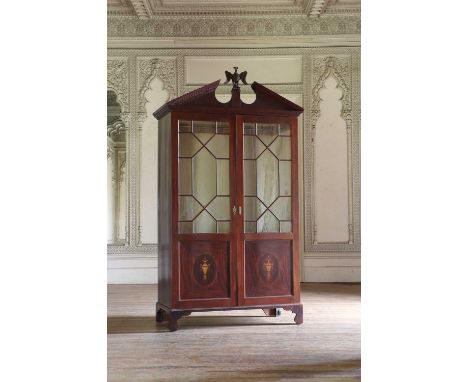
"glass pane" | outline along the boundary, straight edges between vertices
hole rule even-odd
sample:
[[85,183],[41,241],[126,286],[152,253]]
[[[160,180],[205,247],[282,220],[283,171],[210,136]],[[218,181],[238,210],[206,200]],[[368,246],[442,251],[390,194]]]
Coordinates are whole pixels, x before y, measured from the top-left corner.
[[247,233],[256,233],[256,222],[252,222],[246,221],[244,223],[244,232]]
[[229,122],[193,121],[179,120],[179,139],[178,178],[179,208],[179,233],[230,233],[230,213],[231,209],[230,196],[230,173],[229,146],[231,129]]
[[265,150],[266,146],[262,143],[258,137],[254,136],[244,136],[244,145],[243,149],[244,153],[244,159],[255,159]]
[[216,159],[204,148],[194,156],[192,161],[193,169],[193,194],[198,201],[205,207],[216,195],[217,182],[216,181]]
[[281,221],[280,224],[280,232],[292,232],[292,225],[290,221]]
[[245,123],[244,128],[244,135],[243,139],[244,149],[243,171],[244,195],[244,232],[291,232],[291,147],[291,130],[289,124],[283,124]]
[[206,146],[211,153],[217,158],[224,158],[228,159],[229,157],[229,135],[224,135],[218,134],[212,138],[207,144]]
[[196,137],[204,144],[212,137],[213,137],[216,132],[216,122],[206,121],[193,121],[193,132]]
[[192,131],[192,121],[179,120],[179,130],[177,131],[182,132],[191,133]]
[[217,159],[217,194],[220,195],[229,195],[230,192],[229,187],[229,160],[223,160],[219,159],[218,161]]
[[192,160],[189,158],[179,158],[179,169],[178,173],[179,185],[179,195],[192,195],[192,187],[191,183],[192,179]]
[[230,231],[230,222],[228,221],[218,221],[217,224],[217,232],[220,233],[229,233]]
[[260,218],[257,222],[257,232],[279,232],[279,222],[277,218],[269,211],[266,211]]
[[290,137],[278,137],[269,147],[269,148],[278,159],[283,160],[290,160],[291,158],[291,141]]
[[256,135],[256,127],[255,123],[244,123],[244,133],[243,131],[244,136],[249,135]]
[[196,233],[216,233],[216,222],[214,218],[205,210],[193,221],[193,232]]
[[277,198],[279,193],[278,162],[277,158],[268,150],[267,150],[260,155],[260,156],[257,160],[257,194],[260,200],[268,207],[270,206],[273,201]]
[[228,134],[228,136],[230,132],[229,129],[229,123],[227,122],[216,122],[216,133],[219,134]]
[[279,171],[280,181],[279,186],[280,192],[280,196],[290,196],[291,194],[291,162],[289,161],[279,161]]
[[244,197],[244,220],[249,221],[256,221],[260,216],[266,209],[266,207],[255,197]]
[[270,208],[270,211],[280,220],[290,220],[291,218],[291,198],[289,197],[279,197],[273,204]]
[[256,196],[257,192],[256,185],[256,161],[252,160],[244,160],[244,195],[247,196]]
[[278,124],[264,124],[258,123],[257,126],[257,135],[266,146],[269,146],[278,135]]
[[217,220],[229,220],[230,218],[230,198],[228,197],[221,197],[217,196],[207,207],[207,211]]
[[193,134],[189,133],[179,133],[179,157],[192,157],[202,146],[202,144],[195,138]]
[[186,221],[190,221],[203,209],[201,205],[191,196],[179,196],[179,220]]
[[279,129],[279,134],[282,136],[290,136],[291,134],[290,128],[289,124],[280,124]]
[[180,233],[184,233],[191,234],[192,232],[192,222],[179,222],[179,231]]

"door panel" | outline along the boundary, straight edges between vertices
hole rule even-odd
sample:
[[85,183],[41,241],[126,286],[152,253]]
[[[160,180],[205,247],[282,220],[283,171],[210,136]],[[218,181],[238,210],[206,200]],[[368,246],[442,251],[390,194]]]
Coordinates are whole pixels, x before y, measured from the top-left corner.
[[278,117],[269,117],[239,116],[236,124],[237,152],[237,199],[243,213],[239,222],[238,267],[238,300],[240,305],[252,305],[290,303],[298,301],[298,275],[293,271],[298,263],[298,247],[295,240],[298,236],[297,211],[297,181],[294,177],[297,173],[297,149],[293,149],[297,141],[297,125],[293,119]]
[[292,242],[288,240],[262,240],[258,241],[245,241],[245,293],[246,297],[269,297],[292,296],[293,292],[292,257]]
[[178,217],[175,238],[177,255],[174,265],[175,281],[179,287],[179,295],[175,297],[174,306],[178,308],[192,307],[205,308],[235,306],[237,301],[236,288],[236,263],[237,239],[233,211],[236,199],[235,170],[235,119],[229,116],[188,113],[175,113],[173,122],[177,129],[175,136],[177,149],[175,157],[176,199],[173,203],[174,213]]
[[180,241],[180,300],[228,298],[231,296],[230,277],[230,259],[229,242],[199,241]]

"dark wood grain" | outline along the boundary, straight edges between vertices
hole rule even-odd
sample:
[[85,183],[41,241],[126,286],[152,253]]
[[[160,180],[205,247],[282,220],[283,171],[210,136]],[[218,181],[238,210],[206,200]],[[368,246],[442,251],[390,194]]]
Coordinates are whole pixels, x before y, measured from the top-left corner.
[[[225,298],[229,299],[231,295],[230,281],[231,277],[230,272],[230,259],[229,242],[223,241],[218,242],[210,241],[184,241],[180,243],[180,300],[198,300],[202,299],[207,300]],[[217,306],[216,301],[206,301],[206,307]]]
[[171,157],[171,116],[168,115],[158,123],[158,140],[159,144],[158,157],[158,234],[158,291],[159,301],[164,304],[171,306],[171,301],[172,287],[171,283],[172,277],[172,260],[171,251],[172,242],[171,237],[172,233],[171,229],[172,221],[172,200]]
[[302,107],[290,101],[257,82],[253,82],[251,86],[256,95],[256,100],[251,104],[244,103],[240,98],[240,94],[239,90],[233,90],[231,100],[226,103],[222,103],[217,100],[215,95],[216,89],[219,84],[219,80],[176,98],[168,102],[153,113],[158,120],[164,117],[167,113],[177,111],[188,112],[222,113],[223,115],[234,114],[248,114],[264,116],[282,115],[297,116],[304,112]]

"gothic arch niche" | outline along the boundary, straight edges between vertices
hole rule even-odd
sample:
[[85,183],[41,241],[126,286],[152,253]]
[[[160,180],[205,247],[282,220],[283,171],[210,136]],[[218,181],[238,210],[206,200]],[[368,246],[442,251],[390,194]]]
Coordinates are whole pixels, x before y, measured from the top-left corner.
[[126,128],[121,116],[121,105],[114,90],[108,89],[107,94],[107,181],[108,195],[107,199],[108,203],[108,244],[117,245],[125,245],[127,242],[127,205],[128,201],[126,169]]
[[343,103],[342,105],[343,91],[338,85],[338,81],[331,72],[324,81],[319,93],[320,101],[320,115],[316,123],[315,140],[315,222],[316,228],[315,239],[316,243],[349,243],[349,215],[348,158],[347,125],[342,116]]
[[147,88],[143,93],[145,101],[140,134],[140,189],[139,212],[139,244],[157,244],[157,173],[158,154],[157,149],[157,120],[153,117],[152,113],[165,103],[170,98],[170,93],[165,87],[165,83],[156,76],[150,81]]

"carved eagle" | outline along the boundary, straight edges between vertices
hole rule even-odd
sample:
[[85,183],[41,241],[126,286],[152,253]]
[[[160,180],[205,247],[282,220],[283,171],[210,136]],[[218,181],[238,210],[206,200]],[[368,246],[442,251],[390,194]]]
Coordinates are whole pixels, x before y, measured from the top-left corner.
[[239,87],[239,80],[241,80],[245,85],[249,84],[246,81],[247,71],[241,72],[242,73],[237,73],[237,71],[238,67],[232,67],[235,69],[234,73],[230,73],[229,71],[225,71],[226,79],[225,84],[229,83],[231,80],[233,84],[233,89],[238,89]]

